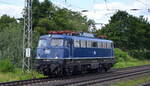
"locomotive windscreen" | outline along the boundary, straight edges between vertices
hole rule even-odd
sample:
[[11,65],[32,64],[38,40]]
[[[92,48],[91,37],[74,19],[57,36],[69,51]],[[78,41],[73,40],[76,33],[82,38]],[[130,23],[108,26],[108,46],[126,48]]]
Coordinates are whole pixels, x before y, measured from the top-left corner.
[[47,45],[47,40],[45,39],[40,39],[38,45],[38,47],[46,47]]
[[60,39],[56,38],[58,39],[52,39],[51,42],[51,46],[63,46],[64,42],[64,39]]

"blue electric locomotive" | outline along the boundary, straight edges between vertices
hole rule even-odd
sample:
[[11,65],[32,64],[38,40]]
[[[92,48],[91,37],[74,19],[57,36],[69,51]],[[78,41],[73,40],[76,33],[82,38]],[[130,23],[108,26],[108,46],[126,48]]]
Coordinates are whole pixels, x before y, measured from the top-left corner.
[[107,40],[98,38],[96,38],[92,35],[87,33],[79,33],[78,35],[73,32],[68,32],[62,31],[64,32],[51,32],[50,34],[41,36],[39,40],[39,43],[37,49],[36,66],[37,70],[41,72],[45,75],[49,75],[48,76],[56,74],[56,75],[61,74],[67,74],[69,75],[73,73],[78,73],[88,71],[90,71],[94,69],[100,71],[106,71],[110,69],[113,65],[115,63],[114,54],[114,48],[113,43],[111,40]]

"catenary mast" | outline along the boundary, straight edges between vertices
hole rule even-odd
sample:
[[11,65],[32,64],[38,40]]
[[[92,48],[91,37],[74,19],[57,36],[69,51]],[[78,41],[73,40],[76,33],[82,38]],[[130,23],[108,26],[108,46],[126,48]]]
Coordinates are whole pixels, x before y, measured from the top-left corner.
[[32,48],[32,0],[25,0],[25,4],[24,15],[24,21],[23,36],[23,62],[22,67],[23,71],[26,70],[28,70],[28,72],[31,68],[31,62],[32,56],[31,52]]

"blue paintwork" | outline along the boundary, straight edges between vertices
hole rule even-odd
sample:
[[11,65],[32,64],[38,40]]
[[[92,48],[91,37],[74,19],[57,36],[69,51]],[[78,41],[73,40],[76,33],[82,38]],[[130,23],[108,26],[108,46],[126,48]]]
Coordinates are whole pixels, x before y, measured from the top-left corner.
[[[72,46],[74,45],[71,45],[70,46],[69,48],[69,46],[57,47],[53,47],[49,46],[40,48],[39,46],[37,49],[37,57],[40,57],[40,59],[52,59],[56,57],[63,59],[66,58],[73,58],[71,59],[78,58],[96,58],[98,57],[103,58],[107,58],[105,57],[110,58],[111,56],[111,59],[114,55],[114,50],[111,48],[106,48],[108,49],[104,48],[79,48],[71,47]],[[53,38],[62,38],[68,40],[69,42],[71,44],[71,40],[70,42],[69,40],[71,39],[74,40],[72,39],[84,40],[88,40],[100,42],[102,41],[104,42],[108,42],[112,43],[112,41],[110,40],[101,39],[97,38],[92,38],[86,37],[74,36],[60,35],[56,35],[52,34],[54,35],[44,35],[40,37],[40,39],[44,39],[48,41],[50,44],[50,40]],[[45,50],[49,50],[50,52],[49,54],[45,54]]]
[[[74,51],[74,57],[111,57],[112,55],[112,49],[108,49],[98,48],[75,48]],[[81,54],[81,52],[82,52],[82,53]],[[95,54],[94,55],[94,53],[95,53]]]

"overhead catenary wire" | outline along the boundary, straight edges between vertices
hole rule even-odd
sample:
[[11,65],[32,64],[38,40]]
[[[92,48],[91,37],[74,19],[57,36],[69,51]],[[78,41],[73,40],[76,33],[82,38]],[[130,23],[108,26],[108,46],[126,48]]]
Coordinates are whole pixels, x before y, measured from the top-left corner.
[[[147,7],[150,7],[149,3],[145,3],[141,0],[135,0],[138,2],[142,4],[148,8],[146,9],[133,8],[129,9],[120,9],[118,8],[114,9],[109,7],[110,3],[111,5],[110,0],[103,0],[103,1],[105,5],[105,9],[94,9],[94,5],[97,4],[98,0],[91,0],[91,4],[93,1],[93,6],[90,11],[88,11],[90,10],[83,7],[84,6],[76,5],[72,3],[68,0],[57,0],[57,2],[54,1],[56,0],[49,0],[52,1],[58,5],[56,6],[60,6],[64,8],[68,8],[75,11],[85,12],[91,12],[95,13],[102,10],[105,10],[104,12],[108,13],[106,11],[111,11],[112,12],[120,10],[131,11],[136,11],[134,12],[138,11],[145,10],[149,12],[150,12],[150,8]],[[0,3],[4,4],[13,5],[15,5],[13,3],[8,1],[2,0],[0,0]]]
[[143,2],[139,0],[135,0],[141,3],[145,6],[145,5],[149,7],[150,7],[150,5]]
[[148,8],[146,9],[149,13],[150,11],[150,5],[145,3],[140,0],[135,0],[141,3],[146,7]]
[[[70,8],[71,9],[75,8],[79,10],[85,10],[85,8],[82,8],[78,6],[73,5],[70,3],[66,1],[68,0],[60,0],[61,2],[56,3],[55,1],[55,3],[59,5],[60,7],[60,5],[65,8]],[[101,10],[112,11],[121,10],[118,8],[114,9],[108,8],[108,3],[107,5],[108,1],[109,0],[104,0],[105,2],[106,9],[99,9]],[[122,9],[125,10],[138,11],[142,10],[146,10],[150,11],[149,7],[148,9],[146,9],[132,8],[130,9]],[[93,1],[93,7],[95,3],[95,0],[91,0]],[[93,9],[93,12],[96,12],[98,10]],[[140,1],[142,3],[140,0],[136,0],[136,1]],[[143,4],[144,4],[144,3],[143,2]]]
[[[63,0],[64,1],[64,4],[63,5],[66,5],[66,6],[68,8],[68,7],[72,9],[72,8],[77,8],[78,10],[81,10],[81,12],[93,12],[94,14],[97,13],[97,11],[100,11],[100,10],[105,10],[106,14],[107,14],[107,16],[113,13],[112,12],[114,13],[115,12],[119,10],[124,10],[124,11],[133,11],[133,12],[136,12],[136,11],[141,11],[141,10],[148,10],[148,12],[150,12],[150,9],[130,8],[129,9],[120,9],[120,8],[116,8],[116,9],[114,8],[114,9],[113,8],[109,8],[109,6],[108,6],[109,4],[108,4],[109,0],[104,0],[104,4],[105,4],[105,9],[94,9],[94,5],[98,3],[96,3],[96,0],[92,0],[93,6],[92,10],[89,11],[88,9],[84,9],[80,7],[77,7],[78,6],[72,5],[71,3],[69,3],[69,1],[67,2],[67,0]],[[111,13],[108,13],[106,11],[110,11]],[[62,4],[61,2],[60,4]],[[95,19],[98,20],[98,19]],[[138,0],[139,1],[139,0]],[[110,3],[111,4],[111,3]],[[144,4],[144,3],[143,3]]]
[[105,2],[106,9],[108,9],[107,2],[107,0],[104,0]]
[[61,0],[58,2],[54,2],[54,1],[54,0],[53,1],[53,3],[56,3],[54,4],[58,5],[64,8],[72,9],[72,11],[75,7],[76,10],[86,9],[84,8],[82,8],[74,5],[70,3],[66,0]]
[[13,5],[14,4],[4,1],[0,1],[0,3],[9,5]]

